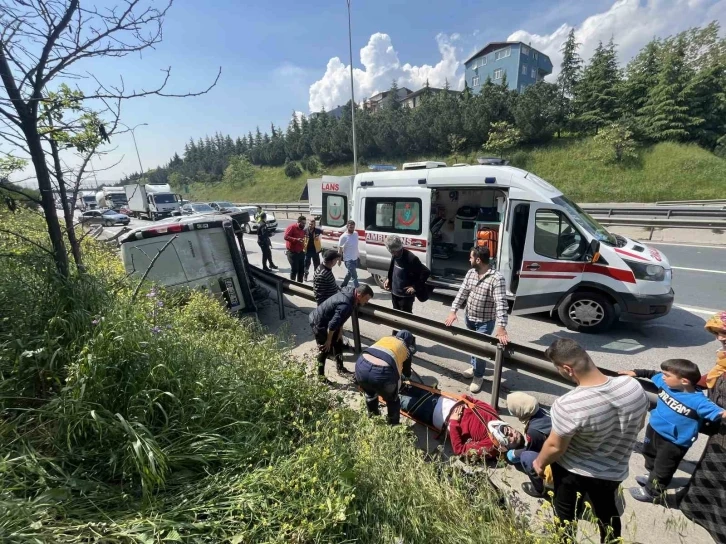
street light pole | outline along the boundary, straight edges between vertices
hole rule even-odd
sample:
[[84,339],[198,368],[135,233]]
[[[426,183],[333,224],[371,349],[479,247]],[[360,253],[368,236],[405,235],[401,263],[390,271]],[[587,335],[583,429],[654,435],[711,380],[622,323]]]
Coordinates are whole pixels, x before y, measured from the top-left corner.
[[355,122],[355,110],[354,85],[353,67],[352,46],[351,15],[351,0],[347,0],[348,15],[349,37],[350,72],[351,88],[351,110],[352,132],[353,153],[354,165],[354,175],[357,174],[357,162],[358,164],[357,155],[356,133]]
[[140,155],[135,137],[135,132],[134,134],[135,129],[141,126],[148,126],[148,123],[142,123],[137,125],[132,128],[129,127],[123,123],[119,122],[119,124],[123,126],[131,132],[135,148],[137,154],[137,158],[139,163],[141,177],[144,173],[143,171],[143,167],[141,162]]

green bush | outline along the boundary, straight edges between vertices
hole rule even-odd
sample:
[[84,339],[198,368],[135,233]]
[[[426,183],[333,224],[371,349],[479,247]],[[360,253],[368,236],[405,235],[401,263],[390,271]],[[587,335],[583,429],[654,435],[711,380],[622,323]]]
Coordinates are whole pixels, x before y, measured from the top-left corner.
[[[474,543],[535,542],[519,517],[500,507],[484,476],[463,476],[445,464],[427,462],[405,427],[394,428],[338,405],[338,401],[271,337],[252,321],[235,319],[201,293],[172,293],[151,287],[135,302],[130,295],[136,286],[124,277],[117,255],[92,240],[85,243],[86,272],[61,281],[44,250],[7,234],[0,235],[0,309],[0,459],[0,542],[123,543],[169,542],[389,542]],[[45,244],[41,220],[27,211],[16,214],[0,213],[2,230],[27,230],[40,246]]]
[[298,162],[294,161],[289,161],[285,163],[284,169],[285,175],[289,178],[296,178],[302,175],[303,171]]
[[307,171],[311,174],[316,174],[322,169],[322,165],[319,160],[316,156],[305,156],[301,161],[301,166]]

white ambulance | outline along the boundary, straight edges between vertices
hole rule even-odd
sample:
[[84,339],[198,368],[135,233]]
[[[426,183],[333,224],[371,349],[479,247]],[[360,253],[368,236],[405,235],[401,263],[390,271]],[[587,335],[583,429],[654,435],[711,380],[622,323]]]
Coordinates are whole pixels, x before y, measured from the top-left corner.
[[334,248],[349,219],[355,220],[360,239],[361,266],[369,271],[381,287],[387,274],[391,257],[383,244],[388,234],[397,234],[431,271],[430,286],[457,289],[469,267],[469,251],[485,237],[492,250],[492,263],[505,277],[513,314],[555,311],[569,328],[586,332],[606,331],[616,321],[642,321],[664,316],[670,311],[675,296],[671,286],[672,271],[667,258],[659,250],[609,232],[548,182],[527,171],[508,166],[472,165],[465,168],[444,168],[438,167],[387,172],[372,172],[343,177],[324,176],[314,189],[320,191],[322,240],[324,248]]

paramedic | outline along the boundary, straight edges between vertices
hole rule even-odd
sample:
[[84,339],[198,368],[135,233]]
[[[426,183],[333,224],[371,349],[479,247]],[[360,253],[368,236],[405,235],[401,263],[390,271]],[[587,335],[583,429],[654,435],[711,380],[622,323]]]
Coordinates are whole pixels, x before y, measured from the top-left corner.
[[[470,257],[471,270],[467,273],[456,297],[453,302],[449,315],[445,321],[447,327],[452,325],[457,319],[457,312],[466,302],[465,323],[468,329],[484,334],[491,335],[493,331],[501,344],[506,345],[509,340],[506,330],[508,315],[505,280],[502,274],[490,267],[490,256],[489,249],[485,247],[476,247],[471,250]],[[486,364],[484,360],[471,356],[472,367],[463,374],[468,378],[473,378],[469,390],[474,394],[481,390]]]
[[382,338],[369,348],[365,349],[358,359],[355,366],[355,377],[357,383],[364,393],[366,405],[369,416],[380,415],[379,406],[379,396],[386,402],[388,415],[388,423],[392,425],[399,425],[401,404],[399,394],[401,378],[410,379],[412,358],[416,351],[416,339],[409,331],[401,330],[394,336],[387,336]]
[[423,302],[428,299],[428,291],[425,283],[430,274],[429,270],[422,264],[418,257],[409,250],[404,248],[402,239],[396,235],[390,235],[385,239],[385,244],[392,257],[389,266],[388,276],[384,283],[384,290],[391,290],[393,309],[405,312],[412,313],[414,297]]

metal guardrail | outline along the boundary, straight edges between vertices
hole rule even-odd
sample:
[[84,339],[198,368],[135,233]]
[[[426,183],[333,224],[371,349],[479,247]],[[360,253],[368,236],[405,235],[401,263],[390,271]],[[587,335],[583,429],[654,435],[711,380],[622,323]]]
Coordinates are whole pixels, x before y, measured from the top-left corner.
[[656,206],[671,206],[675,205],[692,206],[708,206],[721,205],[726,206],[726,199],[712,199],[710,200],[693,200],[671,201],[661,201],[655,202]]
[[649,207],[629,206],[607,207],[583,207],[584,211],[591,215],[596,216],[618,217],[618,216],[650,218],[679,218],[694,219],[698,218],[721,219],[726,219],[726,207],[722,208],[714,207],[665,207],[661,206]]
[[[504,346],[500,344],[497,338],[461,328],[447,328],[437,321],[387,308],[374,303],[370,303],[356,310],[351,318],[356,353],[361,353],[361,345],[359,317],[392,328],[409,330],[414,335],[466,353],[495,360],[490,404],[497,409],[501,385],[502,372],[504,367],[516,370],[523,370],[540,377],[549,379],[561,384],[573,387],[572,383],[561,376],[554,366],[544,355],[543,350],[511,342]],[[251,272],[257,279],[274,287],[276,291],[280,310],[280,319],[284,320],[283,294],[287,294],[315,301],[312,287],[289,280],[250,265]],[[653,404],[657,389],[651,381],[640,381]],[[616,372],[603,368],[599,369],[608,376],[618,376]]]

